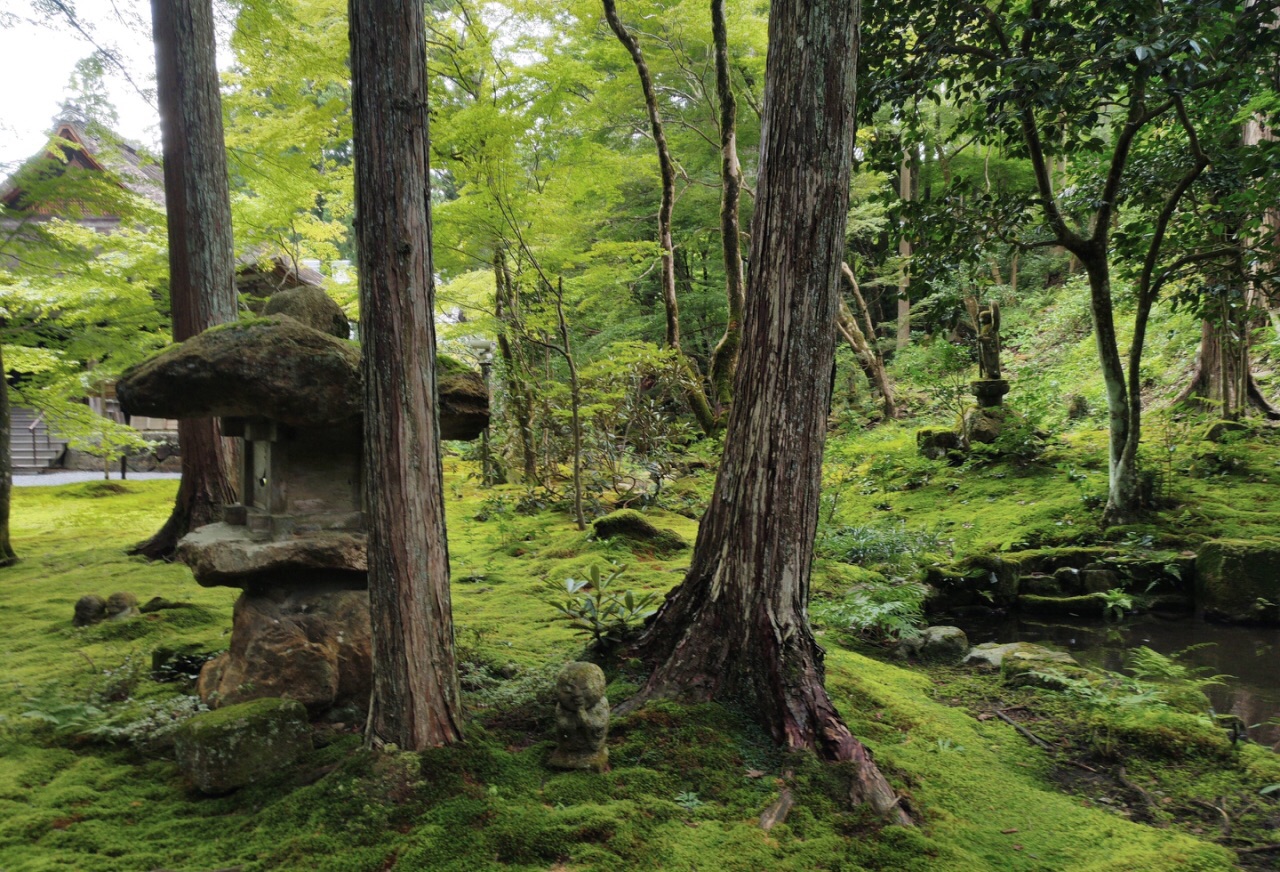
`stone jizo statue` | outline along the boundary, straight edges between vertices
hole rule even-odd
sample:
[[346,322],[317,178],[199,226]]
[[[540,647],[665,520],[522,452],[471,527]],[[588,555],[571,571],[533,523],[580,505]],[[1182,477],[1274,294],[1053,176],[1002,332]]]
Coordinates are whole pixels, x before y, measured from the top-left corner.
[[570,662],[561,671],[556,682],[556,732],[557,746],[547,763],[552,767],[560,769],[605,771],[608,763],[608,752],[605,746],[610,710],[605,694],[606,686],[605,676],[598,665],[585,662]]
[[978,311],[978,322],[979,378],[986,380],[1002,379],[1000,363],[1000,314],[998,304],[992,301],[987,308]]

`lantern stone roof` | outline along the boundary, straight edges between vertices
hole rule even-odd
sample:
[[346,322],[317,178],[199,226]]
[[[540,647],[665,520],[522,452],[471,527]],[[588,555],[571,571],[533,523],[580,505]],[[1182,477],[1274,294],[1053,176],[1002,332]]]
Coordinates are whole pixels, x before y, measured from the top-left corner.
[[[117,395],[126,414],[158,416],[180,419],[217,417],[264,418],[292,426],[332,425],[358,417],[364,412],[359,346],[314,329],[285,314],[251,318],[216,327],[164,350],[124,373],[117,384]],[[479,374],[443,355],[437,359],[439,413],[442,439],[475,439],[489,422],[488,392]]]

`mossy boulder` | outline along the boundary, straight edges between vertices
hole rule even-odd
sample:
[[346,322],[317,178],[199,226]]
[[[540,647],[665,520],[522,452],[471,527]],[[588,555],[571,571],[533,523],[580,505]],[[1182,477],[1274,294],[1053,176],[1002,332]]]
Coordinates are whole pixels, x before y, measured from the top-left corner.
[[964,660],[970,649],[968,638],[962,629],[954,626],[929,626],[918,637],[903,641],[902,650],[906,655],[929,661],[950,664],[957,664]]
[[954,451],[958,451],[961,447],[959,434],[953,429],[937,427],[921,428],[916,431],[916,442],[919,453],[924,457],[935,460],[945,459]]
[[656,552],[665,553],[682,550],[688,547],[688,543],[676,532],[657,527],[640,512],[632,509],[622,509],[599,518],[593,522],[593,530],[597,539],[604,540],[619,538],[643,545]]
[[1098,592],[1076,596],[1042,596],[1031,594],[1018,595],[1017,604],[1020,610],[1036,615],[1090,617],[1103,617],[1106,611],[1107,602],[1104,596]]
[[1203,543],[1196,554],[1196,581],[1198,606],[1209,619],[1233,623],[1280,625],[1280,539],[1237,540],[1218,539]]
[[1213,443],[1220,443],[1237,439],[1243,438],[1242,434],[1247,433],[1248,426],[1242,422],[1222,419],[1214,422],[1207,427],[1201,439]]
[[350,327],[347,317],[339,305],[321,288],[309,285],[278,291],[269,298],[263,310],[264,315],[284,315],[321,332],[343,340],[350,339]]
[[175,733],[175,752],[178,764],[187,780],[202,793],[217,795],[229,792],[272,774],[312,749],[311,733],[305,708],[297,701],[281,699],[262,699],[196,715],[184,722]]
[[1026,642],[998,643],[981,643],[973,647],[965,660],[965,664],[984,669],[1001,669],[1006,659],[1012,658],[1022,662],[1036,661],[1077,666],[1077,662],[1069,653]]
[[[116,388],[126,414],[183,419],[217,417],[266,418],[292,426],[326,426],[356,418],[363,413],[363,393],[359,347],[311,327],[286,314],[252,318],[212,328],[184,342],[170,346],[148,360],[125,371]],[[474,439],[482,432],[489,419],[488,391],[481,377],[450,358],[437,357],[439,419],[442,439]]]

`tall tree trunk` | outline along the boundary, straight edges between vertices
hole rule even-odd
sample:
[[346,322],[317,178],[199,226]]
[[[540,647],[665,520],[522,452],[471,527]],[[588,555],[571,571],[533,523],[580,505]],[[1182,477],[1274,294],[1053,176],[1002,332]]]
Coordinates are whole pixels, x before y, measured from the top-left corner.
[[579,531],[584,531],[586,527],[583,503],[582,467],[583,453],[583,433],[581,417],[581,390],[577,367],[572,352],[567,322],[565,318],[563,304],[563,280],[559,279],[556,289],[556,312],[562,352],[568,369],[570,380],[571,419],[573,446],[573,480],[575,523]]
[[520,445],[523,480],[530,484],[538,482],[536,450],[532,424],[532,397],[525,371],[524,355],[517,338],[524,332],[520,322],[519,303],[517,293],[503,249],[499,247],[495,252],[495,312],[498,323],[498,343],[507,388],[506,392]]
[[[171,309],[174,341],[186,340],[210,327],[237,319],[232,228],[211,0],[151,0],[157,68],[157,93],[160,111],[169,243]],[[183,475],[174,508],[161,530],[132,550],[154,560],[171,556],[179,539],[190,530],[220,519],[222,506],[236,501],[231,471],[235,460],[214,419],[179,421],[178,429]]]
[[736,147],[736,99],[733,92],[727,45],[727,32],[725,18],[725,0],[711,0],[712,29],[715,55],[717,96],[720,104],[719,130],[720,136],[722,192],[720,210],[722,249],[726,276],[727,320],[725,331],[714,352],[710,368],[711,395],[718,415],[724,415],[732,401],[732,385],[740,351],[742,332],[741,322],[745,305],[745,288],[741,249],[739,212],[742,183],[742,174]]
[[349,0],[354,137],[357,248],[361,273],[362,367],[365,389],[364,435],[370,608],[373,631],[374,688],[368,739],[375,746],[390,742],[412,751],[460,740],[462,711],[455,665],[438,423],[428,161],[428,123],[424,9],[420,0]]
[[[902,262],[899,281],[898,292],[896,347],[899,351],[910,343],[910,260],[912,253],[912,245],[904,222],[900,229],[898,252]],[[904,148],[900,169],[899,186],[899,196],[902,201],[909,202],[913,199],[913,168],[916,163]]]
[[4,364],[2,352],[0,352],[0,567],[12,566],[18,559],[11,545],[10,526],[10,516],[13,481],[11,443],[11,415],[7,371]]
[[1256,408],[1268,417],[1280,416],[1280,412],[1265,398],[1251,372],[1248,314],[1239,313],[1223,300],[1214,316],[1202,319],[1202,334],[1192,377],[1175,401],[1197,407],[1226,419],[1234,420],[1247,413],[1250,408]]
[[662,274],[661,280],[666,319],[665,345],[679,353],[686,370],[685,388],[686,398],[701,429],[709,435],[719,429],[719,424],[698,375],[682,352],[678,303],[676,291],[672,219],[675,195],[675,165],[667,143],[652,78],[638,41],[627,29],[618,14],[615,0],[602,0],[606,19],[619,41],[629,52],[640,80],[651,130],[659,160],[661,180],[661,201],[658,219]]
[[[875,336],[874,332],[865,332],[841,296],[839,300],[839,310],[837,320],[838,329],[850,344],[860,365],[867,377],[869,382],[880,394],[886,419],[898,418],[893,386],[879,351],[873,344]],[[846,284],[850,287],[861,312],[865,313],[866,306],[851,268],[842,261],[841,272]],[[870,331],[869,317],[866,323]]]
[[852,796],[903,823],[910,821],[865,747],[850,734],[824,688],[823,651],[815,641],[807,617],[811,565],[818,512],[840,273],[846,223],[853,138],[858,4],[840,0],[776,0],[771,7],[759,184],[752,228],[751,264],[743,342],[722,464],[685,581],[670,594],[637,646],[637,653],[656,667],[635,702],[658,696],[739,701],[782,745],[813,749],[827,759],[852,762]]
[[1137,451],[1140,434],[1140,396],[1131,396],[1118,346],[1115,328],[1109,268],[1103,236],[1102,247],[1095,246],[1087,253],[1078,254],[1090,282],[1090,307],[1096,346],[1107,395],[1109,440],[1109,465],[1108,496],[1103,515],[1104,526],[1133,522],[1139,507],[1137,465]]

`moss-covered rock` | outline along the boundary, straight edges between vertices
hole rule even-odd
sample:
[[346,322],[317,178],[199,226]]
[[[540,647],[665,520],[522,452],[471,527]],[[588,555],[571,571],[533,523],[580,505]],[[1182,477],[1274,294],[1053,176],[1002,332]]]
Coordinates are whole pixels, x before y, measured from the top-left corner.
[[[246,319],[206,331],[186,341],[171,346],[124,373],[116,387],[120,401],[127,414],[174,418],[263,417],[294,426],[326,425],[349,420],[363,413],[363,394],[359,347],[281,314],[270,317]],[[475,439],[489,422],[488,391],[480,375],[449,359],[437,358],[438,401],[441,439]]]
[[309,285],[277,291],[268,300],[263,310],[264,315],[281,315],[290,317],[309,327],[343,340],[350,339],[350,327],[347,317],[339,305],[321,288]]
[[923,456],[935,460],[945,459],[951,451],[957,451],[960,447],[960,436],[954,429],[935,427],[929,427],[916,430],[916,442],[919,453]]
[[297,701],[280,699],[261,699],[193,716],[181,725],[175,734],[175,751],[178,764],[191,784],[203,793],[212,794],[226,793],[270,775],[312,749],[311,734],[305,708]]
[[1196,562],[1196,581],[1198,605],[1210,619],[1235,623],[1280,624],[1280,539],[1241,540],[1219,539],[1204,543],[1198,551]]
[[678,533],[657,527],[638,511],[631,509],[617,510],[593,521],[593,530],[597,539],[605,540],[619,538],[642,544],[658,553],[666,553],[686,549],[689,545]]
[[1214,422],[1206,428],[1202,438],[1205,442],[1220,443],[1242,438],[1241,434],[1247,433],[1248,426],[1241,422],[1223,419]]
[[1018,595],[1017,602],[1019,609],[1032,614],[1061,616],[1102,617],[1106,611],[1107,602],[1102,594],[1093,593],[1077,596],[1039,596],[1031,594]]

